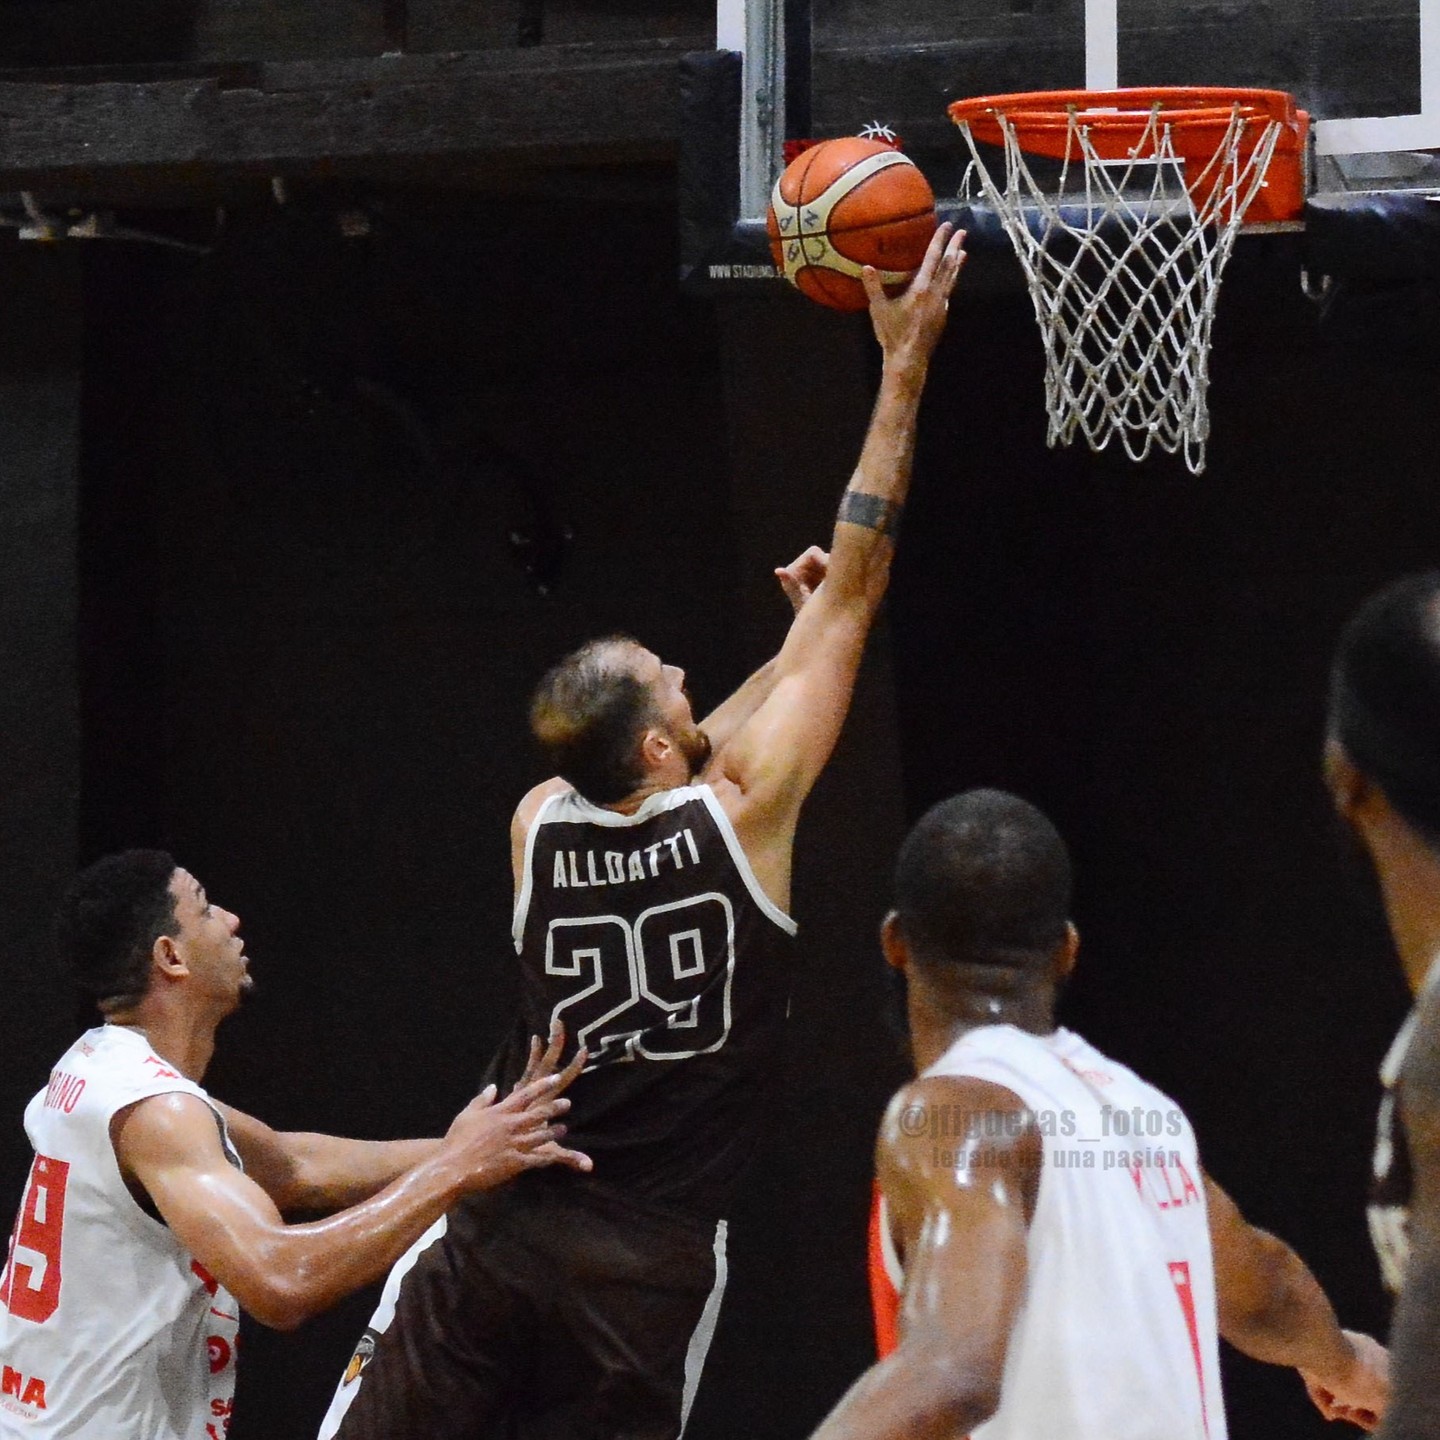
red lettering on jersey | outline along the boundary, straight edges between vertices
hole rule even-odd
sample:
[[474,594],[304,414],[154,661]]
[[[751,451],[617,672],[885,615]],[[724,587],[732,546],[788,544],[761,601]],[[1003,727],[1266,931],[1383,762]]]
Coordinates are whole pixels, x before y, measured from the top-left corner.
[[1168,1199],[1161,1203],[1161,1208],[1171,1208],[1185,1204],[1184,1191],[1177,1185],[1176,1178],[1172,1175],[1170,1167],[1158,1167],[1163,1180]]
[[1182,1203],[1186,1204],[1199,1203],[1201,1196],[1200,1192],[1189,1172],[1182,1160],[1177,1159],[1175,1168],[1178,1169],[1182,1184]]
[[72,1113],[86,1086],[86,1082],[84,1078],[74,1076],[62,1071],[56,1070],[52,1074],[47,1087],[44,1103],[45,1108],[59,1109],[68,1114]]
[[1143,1197],[1147,1193],[1161,1211],[1200,1203],[1201,1195],[1183,1162],[1178,1156],[1172,1156],[1167,1164],[1146,1164],[1139,1162],[1130,1164],[1127,1168],[1138,1193]]
[[181,1078],[177,1072],[169,1067],[156,1056],[150,1055],[141,1063],[155,1067],[155,1079],[177,1079]]
[[204,1266],[197,1261],[192,1259],[190,1269],[200,1280],[203,1286],[213,1299],[219,1289],[219,1283]]
[[23,1406],[38,1410],[46,1410],[46,1382],[38,1377],[29,1377],[7,1365],[0,1372],[0,1393],[14,1397]]

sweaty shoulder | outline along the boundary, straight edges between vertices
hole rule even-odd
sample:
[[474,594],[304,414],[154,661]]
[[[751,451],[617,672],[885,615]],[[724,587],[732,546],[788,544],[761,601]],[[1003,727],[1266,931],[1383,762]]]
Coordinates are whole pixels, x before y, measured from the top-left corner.
[[202,1164],[211,1156],[224,1159],[216,1113],[201,1097],[183,1092],[168,1092],[138,1100],[117,1111],[110,1121],[111,1140],[123,1174],[129,1180],[152,1166],[181,1162]]
[[923,1211],[955,1192],[990,1187],[995,1194],[1019,1194],[1027,1217],[1033,1211],[1043,1159],[1043,1144],[1034,1114],[1019,1095],[1004,1086],[968,1076],[925,1075],[903,1087],[892,1099],[883,1119],[877,1151],[877,1174],[901,1234],[915,1235]]
[[964,1132],[969,1121],[991,1115],[1013,1115],[1021,1117],[1013,1127],[1017,1139],[1027,1129],[1026,1120],[1030,1113],[1022,1097],[1005,1086],[975,1077],[926,1074],[902,1087],[891,1100],[882,1123],[882,1143],[902,1144],[910,1140]]

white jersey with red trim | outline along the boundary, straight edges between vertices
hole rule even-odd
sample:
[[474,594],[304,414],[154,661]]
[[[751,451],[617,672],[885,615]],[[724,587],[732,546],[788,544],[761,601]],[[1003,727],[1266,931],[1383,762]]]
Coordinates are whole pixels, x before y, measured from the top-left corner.
[[[0,1280],[0,1436],[42,1440],[218,1440],[228,1429],[233,1393],[238,1306],[159,1220],[142,1209],[122,1178],[110,1135],[110,1120],[122,1108],[151,1096],[178,1091],[211,1103],[206,1092],[155,1055],[143,1034],[108,1024],[87,1032],[65,1053],[25,1112],[25,1127],[36,1154]],[[215,1112],[222,1143],[233,1164],[240,1165],[219,1111]]]
[[[1203,1182],[1194,1132],[1182,1111],[1165,1095],[1064,1028],[1042,1037],[1005,1025],[972,1029],[925,1074],[977,1078],[1012,1090],[1037,1117],[1043,1140],[1043,1168],[1027,1245],[1028,1274],[1024,1300],[1010,1338],[998,1411],[971,1435],[976,1440],[1224,1440],[1227,1434],[1220,1382],[1215,1281]],[[945,1117],[928,1112],[915,1118],[932,1136],[942,1164],[954,1164],[965,1138],[945,1132]],[[903,1284],[887,1232],[885,1264]],[[974,1160],[983,1167],[987,1148],[981,1135]]]

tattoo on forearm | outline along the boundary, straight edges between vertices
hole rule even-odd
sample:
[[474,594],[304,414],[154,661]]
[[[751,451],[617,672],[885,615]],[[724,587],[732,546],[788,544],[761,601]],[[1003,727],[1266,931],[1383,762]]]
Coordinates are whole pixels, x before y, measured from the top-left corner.
[[883,535],[895,536],[904,508],[902,504],[863,492],[847,491],[843,496],[838,514],[839,521],[870,528]]

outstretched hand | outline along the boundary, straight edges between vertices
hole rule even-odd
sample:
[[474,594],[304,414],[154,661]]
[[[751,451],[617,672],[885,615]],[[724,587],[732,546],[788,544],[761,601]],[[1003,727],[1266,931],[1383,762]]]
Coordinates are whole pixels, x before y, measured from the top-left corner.
[[[525,1070],[512,1088],[512,1092],[548,1076],[556,1074],[563,1051],[566,1035],[564,1024],[556,1020],[551,1027],[548,1044],[543,1047],[538,1036],[531,1036]],[[565,1074],[575,1071],[571,1078],[580,1073],[585,1056],[578,1057],[581,1066],[577,1069],[573,1059]],[[566,1088],[571,1080],[566,1080],[560,1089]]]
[[1346,1421],[1368,1431],[1376,1429],[1384,1415],[1389,1396],[1389,1352],[1371,1337],[1357,1332],[1343,1331],[1352,1359],[1346,1375],[1339,1377],[1321,1376],[1302,1370],[1301,1375],[1311,1399],[1325,1419]]
[[904,291],[894,298],[887,295],[875,267],[865,266],[861,276],[869,302],[871,318],[877,340],[887,355],[924,364],[933,351],[944,328],[949,300],[966,257],[964,242],[967,233],[946,222],[938,226],[919,269]]
[[830,558],[828,553],[819,547],[813,545],[786,566],[776,568],[774,573],[785,595],[797,615],[826,577]]
[[444,1146],[452,1149],[466,1173],[466,1189],[488,1189],[503,1183],[526,1170],[557,1164],[587,1172],[593,1167],[589,1156],[560,1146],[566,1127],[558,1121],[571,1104],[561,1093],[579,1076],[589,1056],[583,1046],[563,1070],[556,1069],[566,1041],[563,1025],[553,1026],[548,1046],[542,1050],[538,1038],[532,1037],[526,1069],[508,1096],[497,1102],[495,1086],[489,1086],[456,1117],[445,1137]]

